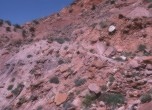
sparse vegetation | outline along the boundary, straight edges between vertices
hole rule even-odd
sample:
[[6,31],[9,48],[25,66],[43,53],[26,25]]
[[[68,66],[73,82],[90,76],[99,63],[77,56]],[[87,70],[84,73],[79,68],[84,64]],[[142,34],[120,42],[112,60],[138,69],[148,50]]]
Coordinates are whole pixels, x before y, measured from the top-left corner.
[[50,79],[49,81],[50,83],[59,84],[59,80],[57,76],[55,76],[51,78]]
[[23,89],[24,87],[24,85],[20,83],[21,84],[18,84],[16,88],[13,90],[12,89],[12,93],[16,96],[18,96]]
[[64,64],[64,62],[61,58],[58,62],[59,65]]
[[19,100],[17,104],[18,107],[22,106],[22,104],[23,104],[28,101],[27,100],[25,97],[21,97],[20,99],[19,97]]
[[33,101],[37,100],[38,98],[39,97],[35,95],[31,95],[30,100]]
[[102,85],[104,86],[101,86],[101,90],[104,91],[106,91],[108,89],[106,85]]
[[77,78],[74,82],[75,83],[75,87],[76,85],[77,87],[83,85],[86,81],[86,79]]
[[55,38],[54,40],[60,44],[63,44],[65,41],[65,39],[63,38]]
[[148,8],[152,8],[152,4],[151,3],[148,7]]
[[113,83],[115,80],[115,79],[113,75],[110,75],[109,80],[109,82]]
[[107,92],[103,93],[100,95],[99,100],[100,100],[106,103],[107,105],[115,107],[119,104],[123,104],[125,100],[125,98],[122,94],[116,93],[108,93],[110,92],[106,93]]
[[35,28],[34,27],[30,27],[29,30],[31,32],[35,32]]
[[12,77],[11,82],[14,82],[15,80],[15,78],[13,78]]
[[38,24],[39,24],[38,20],[33,20],[33,23],[37,25]]
[[13,85],[9,85],[7,89],[8,90],[13,90],[11,89],[15,86]]
[[24,30],[22,31],[22,35],[25,39],[27,37],[26,33],[28,33]]
[[144,52],[146,48],[147,47],[143,44],[140,44],[138,47],[138,51],[140,51]]
[[11,26],[11,22],[8,20],[4,21],[10,26]]
[[0,26],[2,26],[4,21],[1,19],[0,20]]
[[20,40],[17,40],[13,42],[12,41],[12,45],[16,47],[20,47],[22,43],[23,42],[19,39]]
[[147,94],[143,94],[140,98],[140,99],[142,103],[150,102],[152,99],[152,98],[151,94],[145,93]]
[[152,2],[152,0],[144,0],[144,1],[149,3]]
[[37,110],[43,110],[43,107],[41,106],[39,106],[38,105]]
[[6,27],[6,31],[9,32],[11,31],[11,28],[10,27]]
[[97,98],[98,97],[94,94],[89,94],[91,95],[86,95],[82,103],[83,103],[84,106],[87,107],[91,105],[93,101],[95,101]]
[[21,26],[19,24],[15,24],[14,27],[20,29],[21,29]]

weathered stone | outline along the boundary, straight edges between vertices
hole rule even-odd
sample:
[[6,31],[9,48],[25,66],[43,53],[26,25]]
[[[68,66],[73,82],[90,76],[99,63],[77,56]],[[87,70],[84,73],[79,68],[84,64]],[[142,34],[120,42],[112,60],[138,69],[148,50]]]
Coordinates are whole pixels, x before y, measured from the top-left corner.
[[55,96],[54,103],[55,101],[56,105],[59,105],[66,101],[68,96],[66,93],[57,93]]
[[77,97],[77,98],[73,100],[72,104],[77,107],[81,107],[81,103],[82,103],[80,98]]
[[150,102],[148,103],[142,104],[139,108],[138,110],[151,110],[152,106],[152,102]]
[[142,7],[138,7],[136,8],[130,12],[127,16],[128,17],[134,19],[134,18],[143,17],[150,17],[150,12],[146,9]]
[[92,92],[96,93],[96,94],[100,93],[101,89],[100,88],[97,84],[93,83],[91,84],[89,84],[88,89]]
[[116,31],[116,27],[113,25],[111,25],[108,30],[110,34],[111,33],[112,33]]
[[105,105],[106,104],[102,101],[99,102],[100,107],[104,107]]

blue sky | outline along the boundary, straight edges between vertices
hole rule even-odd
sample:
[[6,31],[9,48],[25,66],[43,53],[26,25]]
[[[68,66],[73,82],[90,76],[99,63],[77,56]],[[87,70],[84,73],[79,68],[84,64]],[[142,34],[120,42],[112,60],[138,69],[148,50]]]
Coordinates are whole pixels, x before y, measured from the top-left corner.
[[39,18],[50,15],[60,10],[64,7],[67,6],[75,0],[0,0],[0,18],[5,20],[9,20],[14,24],[19,23],[17,24],[22,24],[28,21],[35,20],[33,19]]

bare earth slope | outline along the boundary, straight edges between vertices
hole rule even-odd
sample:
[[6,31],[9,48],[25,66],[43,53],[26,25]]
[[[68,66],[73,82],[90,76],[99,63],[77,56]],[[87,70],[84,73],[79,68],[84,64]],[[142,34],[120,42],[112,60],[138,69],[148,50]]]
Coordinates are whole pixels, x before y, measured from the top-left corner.
[[6,22],[2,23],[0,21],[0,110],[151,110],[152,104],[152,25],[152,0],[76,0],[73,4],[61,10],[60,12],[47,17],[32,21],[21,26],[13,26]]

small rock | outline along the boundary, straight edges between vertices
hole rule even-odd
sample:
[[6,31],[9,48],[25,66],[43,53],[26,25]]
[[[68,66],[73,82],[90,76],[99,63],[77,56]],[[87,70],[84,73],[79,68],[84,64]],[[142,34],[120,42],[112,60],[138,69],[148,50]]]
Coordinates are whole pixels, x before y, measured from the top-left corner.
[[100,93],[101,89],[100,88],[97,84],[93,83],[91,84],[89,84],[88,89],[92,92],[96,93],[96,94]]
[[125,107],[123,106],[119,108],[117,109],[119,110],[125,110]]
[[81,102],[82,103],[80,98],[78,98],[74,99],[74,101],[72,103],[74,106],[79,107],[81,106]]
[[63,73],[68,70],[69,66],[68,68],[68,65],[64,64],[66,65],[61,66],[60,69],[59,69],[61,73]]
[[106,104],[102,101],[99,102],[100,107],[104,107],[105,105]]
[[123,56],[120,56],[121,59],[125,61],[127,60],[127,57]]
[[85,97],[88,93],[89,95],[89,90],[87,89],[83,91],[80,93],[81,98],[82,97]]
[[130,67],[135,68],[141,67],[140,66],[140,65],[137,60],[134,59],[129,62]]
[[96,66],[94,67],[101,69],[103,66],[103,62],[99,60],[95,60],[92,65],[92,66]]
[[147,64],[146,69],[151,70],[152,70],[152,64]]
[[113,25],[111,25],[108,30],[110,34],[111,33],[112,33],[116,31],[116,27]]
[[127,17],[134,19],[135,18],[146,17],[150,17],[151,16],[149,11],[145,8],[141,7],[137,7],[133,10],[128,14],[127,13]]
[[115,48],[110,46],[109,48],[108,46],[108,48],[104,53],[105,56],[109,57],[115,55],[116,51],[116,49]]
[[141,95],[138,91],[134,91],[129,93],[130,97],[139,97]]
[[57,104],[55,105],[60,105],[61,104],[67,100],[68,96],[66,93],[57,93],[55,97],[54,102]]

